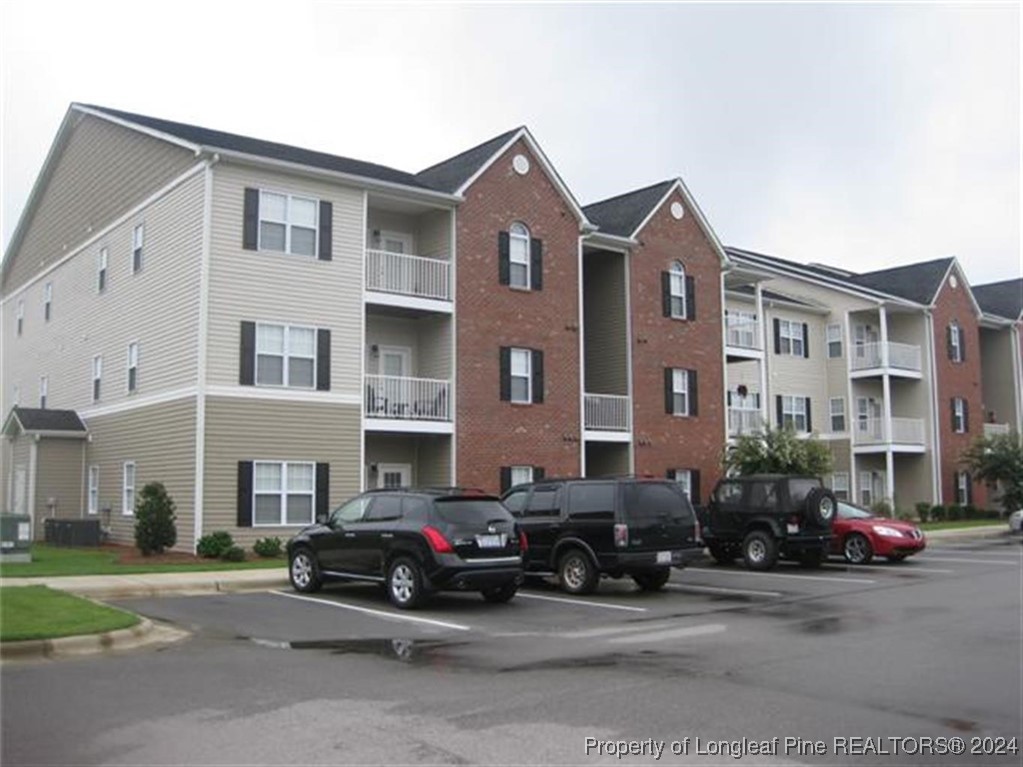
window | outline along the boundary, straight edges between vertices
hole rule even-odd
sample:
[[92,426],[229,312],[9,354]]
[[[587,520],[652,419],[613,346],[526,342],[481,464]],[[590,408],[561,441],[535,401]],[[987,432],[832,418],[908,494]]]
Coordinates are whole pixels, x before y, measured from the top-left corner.
[[532,364],[532,355],[531,350],[511,348],[511,401],[515,403],[532,403]]
[[315,485],[315,464],[301,462],[254,462],[253,471],[254,483],[253,526],[286,525],[309,525],[313,520]]
[[673,477],[676,483],[678,483],[686,497],[692,500],[692,472],[688,469],[675,469],[673,472]]
[[780,422],[782,426],[793,429],[797,432],[809,432],[808,398],[800,396],[781,396],[781,417]]
[[842,357],[842,326],[839,324],[828,324],[826,331],[828,358],[838,358]]
[[259,214],[259,249],[283,252],[298,255],[315,256],[317,252],[318,222],[318,202],[312,199],[277,193],[262,191],[260,195]]
[[529,489],[525,488],[511,493],[501,501],[505,506],[514,516],[521,516],[525,508],[525,505],[529,495]]
[[532,482],[534,474],[533,470],[533,466],[510,466],[510,482],[512,487],[520,484]]
[[806,340],[805,335],[806,325],[795,321],[781,320],[776,320],[778,328],[778,354],[802,357],[806,356]]
[[100,400],[101,392],[102,364],[102,357],[98,355],[92,359],[92,401],[96,402]]
[[522,223],[514,222],[509,229],[509,284],[513,287],[529,289],[531,285],[530,278],[530,232]]
[[39,378],[39,393],[40,409],[44,409],[47,407],[48,389],[48,377],[44,375]]
[[755,312],[740,310],[726,310],[727,342],[729,346],[751,349],[759,349],[760,345],[756,337],[757,325],[757,316]]
[[51,318],[51,313],[53,289],[52,282],[47,282],[44,287],[44,319],[47,323]]
[[831,485],[833,493],[837,499],[845,501],[849,500],[849,474],[845,472],[840,472],[832,474],[832,481]]
[[139,346],[137,342],[133,342],[128,345],[127,356],[127,390],[129,394],[137,391],[138,385]]
[[98,513],[99,501],[99,466],[95,465],[90,465],[88,472],[88,503],[87,510],[89,514],[94,514]]
[[549,486],[535,488],[530,498],[525,513],[526,516],[555,516],[559,514],[558,495],[557,488]]
[[956,503],[963,506],[967,505],[971,503],[971,484],[969,472],[964,471],[958,471],[955,473],[956,487]]
[[679,416],[687,416],[690,414],[689,403],[689,371],[682,369],[672,369],[672,414]]
[[314,328],[265,324],[256,324],[256,385],[285,386],[301,388],[314,388],[316,380],[316,332]]
[[135,502],[136,465],[134,461],[128,461],[123,464],[123,496],[122,515],[133,515]]
[[964,360],[963,349],[963,342],[962,329],[957,322],[953,322],[948,326],[949,359],[955,363],[960,363]]
[[144,224],[139,224],[134,227],[132,238],[132,269],[133,273],[139,272],[142,268],[144,237]]
[[16,319],[17,335],[21,336],[23,331],[24,317],[24,299],[19,299],[17,303],[16,314]]
[[859,479],[860,504],[868,508],[874,503],[875,497],[873,485],[874,477],[874,473],[869,471],[860,472]]
[[829,403],[831,422],[831,431],[834,433],[846,432],[846,422],[844,400],[841,396],[836,398],[830,398]]
[[97,291],[100,293],[104,292],[106,285],[106,281],[108,262],[108,249],[104,247],[100,249],[98,257],[97,286]]
[[952,424],[954,433],[964,433],[968,430],[966,412],[967,407],[964,398],[956,397],[952,401]]
[[686,306],[686,277],[683,264],[679,261],[674,261],[671,265],[669,272],[669,288],[671,317],[679,319],[687,319]]
[[572,519],[590,519],[594,520],[605,519],[613,519],[615,514],[615,502],[616,484],[612,482],[605,482],[595,483],[586,482],[568,484],[569,514]]

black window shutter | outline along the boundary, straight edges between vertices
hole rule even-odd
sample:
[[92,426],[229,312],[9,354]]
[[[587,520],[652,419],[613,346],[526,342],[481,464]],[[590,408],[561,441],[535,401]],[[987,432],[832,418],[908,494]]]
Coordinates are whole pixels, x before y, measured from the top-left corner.
[[241,325],[239,381],[240,385],[254,385],[255,371],[255,348],[256,344],[255,335],[255,322],[242,321]]
[[667,414],[674,414],[673,372],[673,368],[664,368],[665,410]]
[[670,273],[664,270],[661,274],[662,296],[662,313],[664,317],[672,317],[671,306]]
[[253,483],[253,463],[249,461],[238,461],[237,490],[237,517],[236,522],[238,527],[252,527],[252,505]]
[[969,432],[969,404],[967,399],[963,398],[963,432]]
[[964,330],[961,325],[959,328],[960,362],[966,362],[966,335]]
[[316,388],[320,391],[329,391],[331,386],[331,331],[328,329],[321,328],[317,330],[317,375]]
[[806,396],[805,401],[806,423],[807,431],[812,433],[811,401],[811,398]]
[[783,426],[784,423],[783,418],[783,414],[782,395],[776,395],[776,409],[777,425],[779,428]]
[[810,355],[809,350],[809,335],[808,326],[807,322],[802,324],[803,348],[803,354],[804,358],[809,358]]
[[690,416],[698,416],[698,399],[697,376],[697,371],[693,370],[687,370],[688,382],[688,408]]
[[949,325],[946,329],[946,338],[947,356],[949,360],[954,359],[953,350],[953,326]]
[[332,260],[332,230],[333,220],[332,203],[328,201],[320,201],[319,208],[319,249],[318,256],[319,260],[329,261]]
[[315,469],[316,473],[315,480],[315,514],[317,519],[322,518],[326,518],[329,512],[329,463],[321,462],[317,462]]
[[510,285],[510,240],[508,231],[500,231],[498,234],[499,276],[499,285]]
[[246,188],[244,192],[243,237],[243,249],[256,250],[258,246],[259,200],[260,193],[258,189]]
[[511,401],[511,351],[510,347],[500,347],[500,401]]
[[696,320],[695,278],[692,276],[686,276],[685,281],[686,307],[686,318],[689,320]]
[[727,406],[730,407],[732,406],[732,391],[728,390],[726,393]]
[[952,431],[955,432],[957,427],[956,418],[956,398],[951,398],[950,403],[950,410]]
[[967,505],[972,505],[973,501],[973,483],[972,478],[968,471],[963,473],[966,475],[966,499]]
[[502,494],[511,488],[511,467],[507,466],[502,466],[500,469],[500,490]]
[[544,379],[543,352],[539,350],[532,350],[532,403],[544,403]]
[[532,238],[530,244],[530,266],[531,288],[534,290],[542,290],[543,286],[543,271],[542,240],[536,238]]
[[536,481],[543,479],[545,476],[545,471],[544,467],[540,466],[533,466],[533,480]]
[[700,471],[696,469],[690,470],[690,495],[692,504],[697,505],[701,503],[700,476]]
[[780,320],[777,318],[773,318],[774,350],[775,354],[780,354],[780,342],[781,338],[780,327]]

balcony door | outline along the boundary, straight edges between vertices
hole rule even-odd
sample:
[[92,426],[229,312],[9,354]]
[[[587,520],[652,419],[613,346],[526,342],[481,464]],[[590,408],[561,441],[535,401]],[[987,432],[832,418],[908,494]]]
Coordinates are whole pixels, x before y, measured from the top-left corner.
[[404,347],[396,347],[380,346],[378,368],[381,384],[381,392],[384,399],[384,407],[389,417],[405,417],[409,411],[411,404],[410,382],[409,377],[411,370],[411,349]]
[[380,463],[377,468],[377,488],[384,489],[407,487],[411,486],[411,464],[396,464]]
[[854,326],[854,350],[858,359],[862,359],[868,354],[867,347],[868,344],[875,344],[879,342],[879,335],[877,329],[871,325],[863,324],[858,324]]
[[878,439],[882,438],[882,409],[880,401],[872,397],[857,397],[857,417],[858,429],[861,434],[871,436]]
[[412,236],[406,233],[382,230],[380,234],[379,249],[391,253],[408,255],[412,253]]

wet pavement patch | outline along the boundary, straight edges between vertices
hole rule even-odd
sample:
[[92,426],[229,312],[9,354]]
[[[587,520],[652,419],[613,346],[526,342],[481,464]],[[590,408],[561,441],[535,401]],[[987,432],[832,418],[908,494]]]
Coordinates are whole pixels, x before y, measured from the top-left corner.
[[447,650],[467,643],[438,640],[417,640],[402,638],[383,638],[287,641],[270,640],[250,637],[237,637],[264,647],[292,650],[320,650],[336,655],[371,655],[410,664],[433,665],[439,661],[448,660]]

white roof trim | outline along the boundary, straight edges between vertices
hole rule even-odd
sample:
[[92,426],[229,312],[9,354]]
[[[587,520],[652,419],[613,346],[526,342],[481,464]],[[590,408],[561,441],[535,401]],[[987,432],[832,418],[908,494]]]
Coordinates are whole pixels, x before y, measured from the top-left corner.
[[656,205],[652,207],[649,213],[631,234],[631,238],[637,238],[639,233],[649,222],[654,215],[664,204],[676,189],[680,192],[688,208],[696,217],[698,223],[710,241],[714,249],[719,256],[722,265],[726,266],[730,263],[730,259],[721,242],[707,220],[705,216],[686,186],[681,177],[677,177]]
[[615,235],[598,230],[593,232],[583,235],[585,245],[602,246],[620,250],[628,250],[638,245],[638,241],[632,238]]
[[121,126],[187,149],[197,154],[200,150],[200,146],[170,134],[150,128],[123,118],[115,116],[101,110],[94,109],[77,103],[72,103],[70,109],[76,111],[102,119]]
[[931,299],[928,307],[934,309],[938,297],[942,289],[946,284],[953,269],[956,269],[962,285],[966,290],[975,314],[978,319],[983,317],[984,313],[975,298],[964,272],[958,262],[957,258],[953,256],[944,276]]

